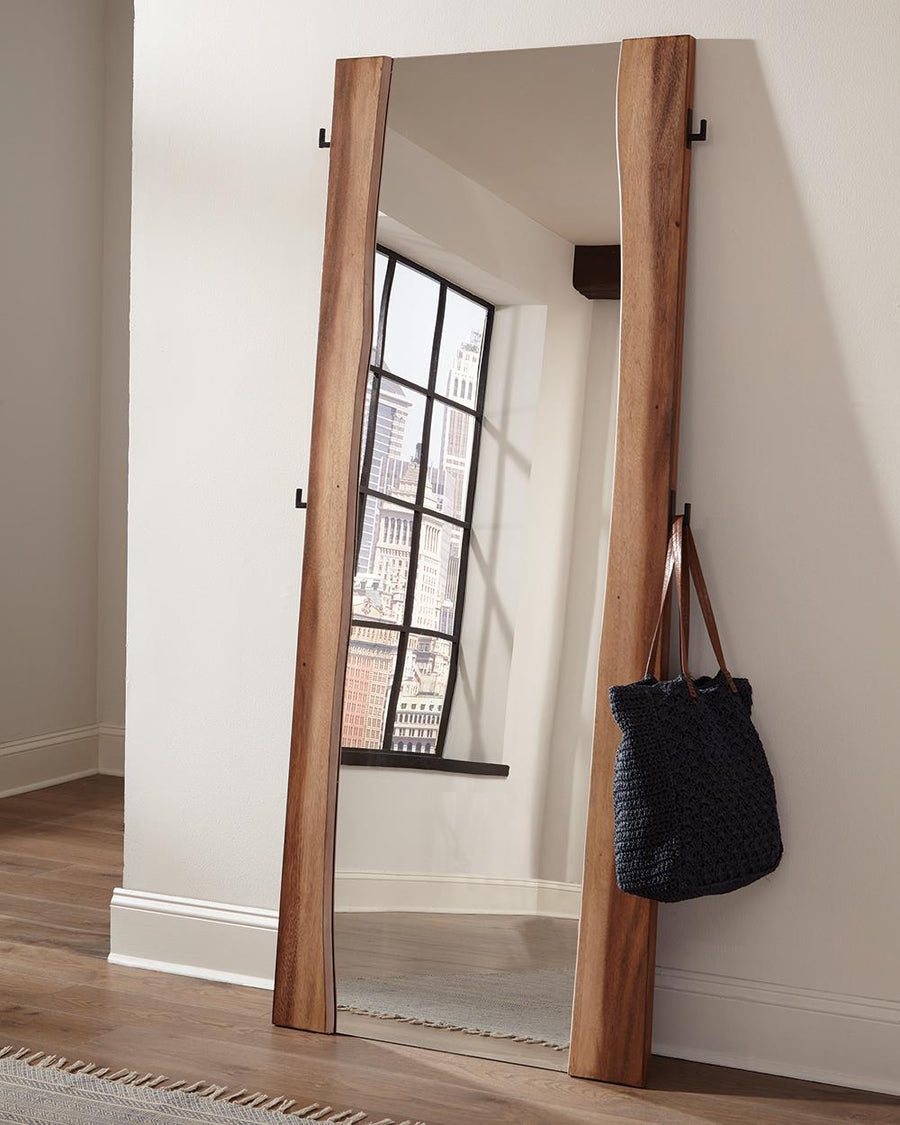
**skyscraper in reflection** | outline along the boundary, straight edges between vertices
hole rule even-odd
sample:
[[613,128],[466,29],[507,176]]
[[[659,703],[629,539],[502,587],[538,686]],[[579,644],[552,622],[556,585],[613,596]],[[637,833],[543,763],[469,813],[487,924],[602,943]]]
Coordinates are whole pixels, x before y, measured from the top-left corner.
[[[402,465],[403,444],[412,403],[401,385],[382,379],[379,393],[369,478],[370,486],[377,491],[385,492],[393,473]],[[363,517],[358,556],[357,573],[366,573],[372,569],[374,545],[380,506],[380,500],[369,498]],[[364,417],[367,421],[367,431],[371,401],[371,382],[367,391]],[[367,432],[363,435],[363,460],[366,448]]]
[[[361,524],[358,557],[353,590],[353,619],[362,623],[352,628],[346,673],[342,744],[365,749],[379,749],[383,746],[385,717],[398,654],[398,632],[384,628],[385,624],[452,634],[455,629],[456,598],[464,529],[439,517],[465,520],[475,416],[434,400],[427,464],[422,464],[422,434],[409,433],[414,393],[383,376],[374,421],[369,487],[396,500],[368,497]],[[390,747],[403,752],[435,754],[450,665],[451,641],[413,632],[407,643]],[[443,379],[439,374],[436,392],[472,411],[476,405],[482,333],[474,332],[458,347]],[[423,473],[423,511],[419,517],[416,574],[410,575],[417,521],[413,507]],[[366,413],[368,429],[370,403],[367,396]]]

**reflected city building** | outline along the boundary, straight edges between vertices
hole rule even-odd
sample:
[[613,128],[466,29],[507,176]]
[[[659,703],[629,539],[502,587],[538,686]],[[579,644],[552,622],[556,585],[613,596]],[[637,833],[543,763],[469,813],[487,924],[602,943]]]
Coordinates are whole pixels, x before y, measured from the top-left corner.
[[[462,557],[467,547],[467,522],[480,381],[486,357],[484,344],[487,308],[450,289],[440,296],[438,283],[408,264],[393,263],[388,274],[387,255],[378,252],[376,308],[381,306],[387,276],[391,276],[389,312],[382,308],[365,400],[360,484],[361,504],[341,742],[345,748],[438,754],[441,728],[453,666]],[[396,340],[414,339],[413,354],[401,352]],[[392,711],[394,716],[389,740],[385,730]],[[403,663],[399,680],[396,674],[398,658]]]

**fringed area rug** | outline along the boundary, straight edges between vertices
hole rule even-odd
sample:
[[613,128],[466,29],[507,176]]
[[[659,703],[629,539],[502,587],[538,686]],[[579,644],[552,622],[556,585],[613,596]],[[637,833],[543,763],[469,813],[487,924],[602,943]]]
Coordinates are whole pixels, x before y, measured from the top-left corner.
[[535,971],[421,975],[417,974],[338,980],[338,1008],[356,1014],[531,1044],[539,1044],[563,1051],[569,1044],[574,978],[574,971],[567,969],[549,969]]
[[273,1122],[272,1113],[292,1116],[297,1125],[321,1125],[328,1122],[343,1125],[422,1125],[426,1123],[385,1118],[373,1122],[366,1113],[349,1109],[340,1111],[318,1103],[302,1106],[294,1100],[246,1090],[229,1092],[227,1088],[200,1082],[191,1084],[129,1070],[112,1071],[76,1060],[71,1062],[57,1056],[8,1047],[0,1049],[0,1125],[97,1125],[100,1121],[109,1125],[183,1125],[188,1122],[215,1125],[248,1125]]

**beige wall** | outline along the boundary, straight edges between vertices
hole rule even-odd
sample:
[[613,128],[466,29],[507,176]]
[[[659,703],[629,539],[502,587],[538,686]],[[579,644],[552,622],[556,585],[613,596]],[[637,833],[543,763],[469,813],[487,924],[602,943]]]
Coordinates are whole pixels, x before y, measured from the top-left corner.
[[3,384],[0,443],[3,549],[0,554],[3,639],[0,649],[0,742],[89,725],[96,716],[97,544],[98,443],[103,172],[103,3],[62,4],[21,1],[4,5],[0,51],[3,175],[0,179],[0,214],[4,229],[0,296]]
[[[124,581],[105,581],[102,595],[98,578],[124,572],[124,514],[126,417],[119,404],[127,398],[127,315],[130,137],[130,5],[113,0],[7,0],[0,16],[0,143],[4,170],[0,180],[0,480],[0,793],[97,768],[101,722],[106,727],[111,754],[121,750],[124,715]],[[106,224],[105,201],[112,199],[116,221]]]
[[106,0],[104,115],[104,223],[102,269],[101,372],[99,438],[98,662],[98,720],[103,725],[124,726],[125,708],[125,647],[129,324],[133,38],[134,9],[131,0]]
[[667,1052],[899,1090],[900,966],[895,950],[900,908],[891,890],[899,846],[894,637],[900,624],[900,491],[896,441],[900,150],[889,124],[900,94],[896,55],[900,10],[893,0],[875,0],[852,11],[834,0],[713,4],[692,0],[549,4],[542,0],[395,0],[365,5],[343,0],[318,9],[282,0],[236,3],[142,0],[137,19],[130,507],[127,878],[133,889],[273,909],[277,899],[303,520],[290,503],[306,477],[327,161],[314,140],[329,118],[334,57],[384,52],[405,55],[599,41],[676,32],[698,35],[696,110],[710,119],[710,141],[694,151],[681,473],[732,665],[755,683],[755,716],[772,758],[784,820],[786,859],[775,877],[735,894],[660,910],[657,1047]]

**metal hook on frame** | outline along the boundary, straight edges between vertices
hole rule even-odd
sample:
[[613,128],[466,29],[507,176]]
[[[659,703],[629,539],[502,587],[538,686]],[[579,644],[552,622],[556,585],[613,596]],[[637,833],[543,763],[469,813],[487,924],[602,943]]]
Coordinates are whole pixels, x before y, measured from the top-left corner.
[[[676,494],[673,488],[669,494],[669,521],[670,529],[676,517]],[[685,532],[690,529],[691,515],[691,502],[684,502],[682,518],[683,522],[682,526]]]
[[326,129],[323,127],[319,129],[318,140],[318,147],[322,149],[331,147],[331,141],[326,139]]
[[687,112],[686,146],[691,149],[693,142],[702,142],[707,140],[707,120],[702,118],[700,120],[699,131],[693,132],[693,111],[690,107]]

